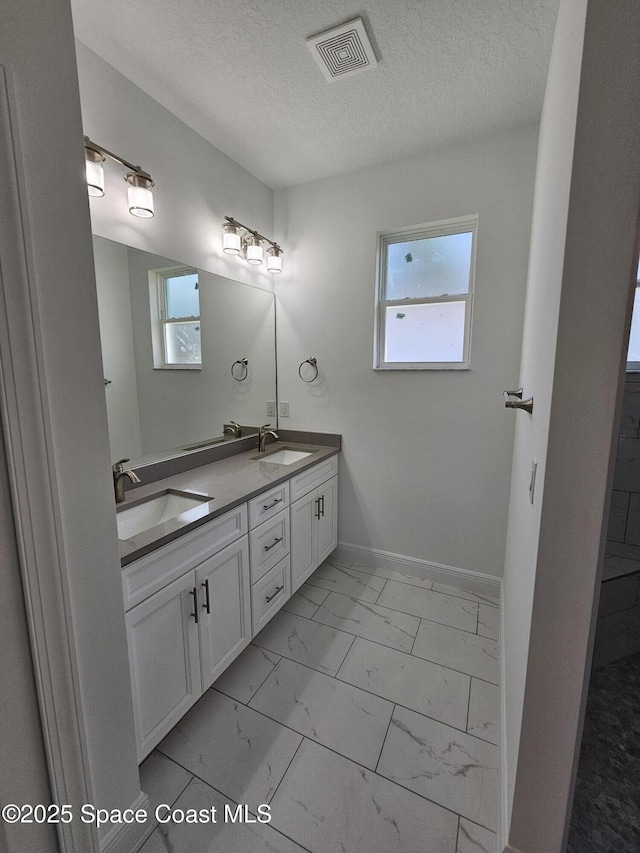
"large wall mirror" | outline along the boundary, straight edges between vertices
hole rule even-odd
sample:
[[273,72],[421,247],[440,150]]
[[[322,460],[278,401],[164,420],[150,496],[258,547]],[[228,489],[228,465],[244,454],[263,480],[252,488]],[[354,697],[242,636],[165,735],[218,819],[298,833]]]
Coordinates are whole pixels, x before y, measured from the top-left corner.
[[93,237],[94,252],[111,455],[114,462],[125,457],[139,463],[173,456],[234,437],[224,433],[224,426],[233,420],[244,427],[243,437],[268,420],[267,403],[276,400],[275,327],[274,294],[266,291],[99,237]]

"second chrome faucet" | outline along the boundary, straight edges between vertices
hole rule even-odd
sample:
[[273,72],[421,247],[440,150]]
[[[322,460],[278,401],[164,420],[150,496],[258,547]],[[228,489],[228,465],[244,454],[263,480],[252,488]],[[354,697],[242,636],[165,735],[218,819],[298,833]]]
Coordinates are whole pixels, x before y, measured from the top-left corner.
[[265,424],[259,428],[258,437],[258,452],[264,452],[268,436],[272,436],[276,442],[279,438],[278,434],[273,430],[266,430],[271,424]]

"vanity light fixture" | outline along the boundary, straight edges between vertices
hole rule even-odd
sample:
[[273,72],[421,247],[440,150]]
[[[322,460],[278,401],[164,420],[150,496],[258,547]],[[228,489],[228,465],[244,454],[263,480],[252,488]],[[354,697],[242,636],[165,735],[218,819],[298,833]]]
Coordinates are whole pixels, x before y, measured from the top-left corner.
[[84,136],[85,155],[88,191],[89,195],[95,197],[104,196],[104,161],[106,156],[131,170],[123,178],[129,184],[128,193],[129,212],[133,215],[142,218],[150,218],[154,216],[153,196],[150,188],[155,185],[150,175],[139,166],[136,166]]
[[267,271],[271,273],[278,273],[282,271],[282,258],[283,250],[279,245],[237,221],[233,217],[225,216],[226,221],[222,224],[223,236],[223,251],[228,254],[236,255],[252,265],[259,265],[263,263],[264,257],[264,243],[269,243],[267,254]]

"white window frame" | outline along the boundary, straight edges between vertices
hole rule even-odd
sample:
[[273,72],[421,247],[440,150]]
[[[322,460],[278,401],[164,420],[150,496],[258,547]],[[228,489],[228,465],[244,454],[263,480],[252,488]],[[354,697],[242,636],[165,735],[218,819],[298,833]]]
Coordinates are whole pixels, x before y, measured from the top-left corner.
[[[470,366],[470,353],[475,273],[478,219],[477,214],[381,232],[377,234],[376,292],[373,370],[468,370]],[[434,297],[410,298],[398,300],[385,300],[387,263],[387,247],[394,243],[472,232],[472,244],[468,293]],[[387,307],[456,302],[466,302],[463,353],[463,360],[458,362],[388,362],[384,361],[385,345],[385,313]]]
[[201,313],[196,316],[173,318],[167,318],[166,299],[166,280],[182,275],[199,274],[198,269],[185,265],[149,271],[149,284],[152,330],[152,341],[154,369],[175,370],[202,370],[202,361],[190,364],[179,364],[167,361],[165,327],[169,325],[191,322],[201,322]]

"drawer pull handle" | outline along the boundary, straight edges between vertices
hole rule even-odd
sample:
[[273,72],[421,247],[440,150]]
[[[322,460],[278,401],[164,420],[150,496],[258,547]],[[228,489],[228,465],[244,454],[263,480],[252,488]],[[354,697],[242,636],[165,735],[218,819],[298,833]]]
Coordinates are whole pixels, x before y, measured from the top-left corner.
[[206,610],[207,614],[211,614],[210,605],[209,579],[207,577],[202,585],[205,589],[205,603],[203,606]]
[[277,498],[270,504],[263,505],[263,511],[267,511],[275,506],[283,500],[282,498]]
[[319,499],[319,504],[320,504],[321,501],[321,506],[319,505],[319,512],[323,518],[325,514],[325,497],[323,493]]
[[279,537],[270,545],[268,546],[264,546],[264,551],[267,552],[271,550],[273,548],[279,543],[283,540],[283,537]]
[[197,589],[195,586],[189,593],[189,595],[192,595],[194,600],[194,612],[190,614],[195,620],[196,625],[199,621],[198,614]]
[[322,518],[321,517],[320,506],[320,498],[319,498],[314,501],[317,505],[317,509],[315,517],[318,519]]
[[278,586],[275,591],[271,596],[267,596],[265,600],[268,603],[276,597],[284,588],[283,584],[282,586]]

